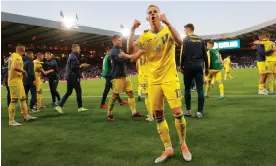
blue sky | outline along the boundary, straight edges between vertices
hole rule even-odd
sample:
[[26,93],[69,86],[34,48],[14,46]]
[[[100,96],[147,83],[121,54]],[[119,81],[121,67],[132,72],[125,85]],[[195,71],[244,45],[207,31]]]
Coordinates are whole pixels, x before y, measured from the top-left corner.
[[70,17],[74,17],[77,12],[79,19],[79,24],[92,27],[116,31],[120,31],[120,24],[130,27],[135,17],[143,23],[139,29],[138,33],[149,27],[145,19],[147,6],[150,4],[155,4],[159,6],[161,10],[161,12],[166,14],[171,22],[177,29],[181,33],[183,33],[183,26],[188,23],[193,23],[195,26],[195,32],[200,35],[206,35],[232,32],[253,26],[272,19],[276,19],[276,9],[275,11],[276,2],[271,1],[269,2],[239,2],[235,1],[231,2],[220,2],[216,1],[210,2],[189,2],[185,1],[165,2],[166,1],[158,2],[146,1],[140,2],[118,2],[110,1],[112,2],[80,1],[76,2],[54,1],[41,1],[37,2],[33,1],[6,1],[0,3],[2,4],[1,11],[11,13],[59,21],[60,19],[59,13],[61,9],[65,16]]

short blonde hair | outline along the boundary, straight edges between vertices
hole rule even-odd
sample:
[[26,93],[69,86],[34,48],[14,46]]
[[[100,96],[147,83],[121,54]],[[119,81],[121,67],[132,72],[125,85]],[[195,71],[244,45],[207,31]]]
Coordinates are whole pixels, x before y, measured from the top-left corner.
[[155,7],[160,11],[159,7],[153,4],[150,4],[147,9],[148,12],[149,8],[154,7]]

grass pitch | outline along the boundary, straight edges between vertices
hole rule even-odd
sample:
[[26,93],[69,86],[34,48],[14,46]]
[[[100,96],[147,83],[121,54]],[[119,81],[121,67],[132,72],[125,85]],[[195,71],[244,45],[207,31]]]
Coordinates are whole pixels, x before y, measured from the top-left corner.
[[[115,121],[111,122],[105,120],[106,111],[99,108],[102,93],[104,86],[104,80],[82,81],[83,99],[83,105],[91,110],[83,113],[77,113],[77,104],[74,92],[67,102],[64,107],[65,115],[59,115],[50,107],[32,115],[40,117],[39,121],[24,123],[19,110],[15,119],[24,126],[14,128],[8,126],[8,115],[5,96],[7,91],[2,87],[1,119],[2,139],[2,166],[9,166],[72,166],[145,166],[154,165],[154,161],[162,152],[163,146],[156,130],[156,124],[147,122],[143,119],[134,119],[130,117],[129,105],[119,106],[116,102],[114,110]],[[169,124],[172,141],[177,152],[175,157],[160,165],[178,166],[182,165],[197,166],[248,166],[276,166],[276,96],[257,96],[257,89],[258,78],[256,69],[243,69],[241,70],[233,70],[234,79],[225,81],[225,100],[218,100],[218,87],[211,88],[210,98],[206,99],[203,119],[186,118],[187,122],[187,142],[193,155],[193,161],[189,163],[185,162],[181,156],[177,133],[174,127],[174,119],[166,102],[166,118]],[[43,84],[43,105],[51,102],[48,84]],[[137,110],[146,114],[144,102],[137,102]],[[193,92],[192,105],[193,112],[195,112],[197,103],[196,92]],[[60,83],[58,88],[61,95],[65,94],[65,83]],[[137,77],[132,77],[133,88],[137,88]]]

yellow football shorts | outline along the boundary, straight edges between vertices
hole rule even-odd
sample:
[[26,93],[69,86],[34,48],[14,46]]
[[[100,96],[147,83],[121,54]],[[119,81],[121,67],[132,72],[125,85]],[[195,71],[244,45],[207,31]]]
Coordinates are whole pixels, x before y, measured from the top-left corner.
[[222,80],[222,75],[221,70],[210,70],[208,75],[206,79],[208,81],[212,81],[213,77],[214,78],[216,79],[214,80],[218,82]]
[[267,73],[271,73],[269,74],[274,73],[276,72],[275,70],[276,66],[276,62],[272,61],[269,61],[266,63],[267,67]]
[[36,77],[35,81],[36,85],[36,90],[42,92],[42,81],[40,77]]
[[267,72],[267,66],[266,62],[257,62],[257,66],[258,68],[259,74],[266,74]]
[[11,100],[16,99],[26,99],[26,96],[23,84],[17,84],[19,85],[15,85],[9,86],[10,92],[10,94]]
[[132,84],[129,78],[127,77],[123,77],[119,78],[116,78],[112,80],[112,87],[113,85],[112,91],[113,93],[117,93],[117,94],[126,92],[133,91]]
[[179,81],[172,81],[174,82],[170,82],[159,84],[149,84],[148,87],[148,93],[150,104],[150,109],[153,110],[164,110],[164,98],[166,97],[167,100],[171,109],[173,108],[180,107],[181,107],[181,92],[180,85]]
[[226,73],[230,72],[230,66],[224,66],[225,70],[225,72],[228,72]]

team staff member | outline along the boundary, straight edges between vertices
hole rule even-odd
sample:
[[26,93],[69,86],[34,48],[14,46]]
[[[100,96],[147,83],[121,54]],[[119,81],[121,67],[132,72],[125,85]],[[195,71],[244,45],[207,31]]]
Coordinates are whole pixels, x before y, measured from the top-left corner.
[[192,24],[188,24],[183,28],[185,28],[185,32],[187,36],[184,38],[182,48],[181,63],[181,67],[184,72],[185,95],[186,110],[185,115],[190,117],[191,113],[191,88],[192,80],[195,79],[197,88],[198,96],[198,108],[197,112],[194,116],[198,118],[202,117],[204,102],[204,94],[203,87],[204,83],[203,79],[204,77],[203,70],[203,61],[205,65],[205,72],[207,76],[209,70],[208,65],[208,60],[207,53],[204,42],[199,36],[195,35],[194,34],[194,25]]
[[[102,75],[105,79],[106,80],[105,87],[103,94],[100,108],[108,109],[106,108],[109,106],[105,105],[105,104],[107,96],[109,92],[112,87],[112,81],[111,83],[112,77],[112,67],[111,63],[112,63],[111,59],[110,52],[111,49],[109,47],[106,49],[107,53],[103,60],[103,68]],[[127,104],[127,101],[122,101],[122,100],[119,95],[118,98],[118,100],[121,106],[122,105]]]
[[78,108],[78,112],[81,112],[89,110],[85,108],[82,105],[82,91],[80,83],[81,74],[81,70],[79,69],[87,67],[90,65],[86,64],[80,64],[78,57],[80,53],[80,46],[77,44],[73,44],[72,47],[72,51],[69,55],[66,66],[66,71],[65,76],[66,74],[67,87],[67,91],[66,93],[58,104],[58,106],[54,109],[61,114],[63,114],[63,112],[62,108],[70,95],[72,94],[73,89],[75,89],[77,97]]
[[61,100],[59,92],[57,90],[58,85],[60,77],[58,73],[58,64],[56,60],[54,58],[54,54],[53,56],[50,52],[46,52],[45,54],[45,58],[46,60],[44,64],[44,67],[48,69],[46,70],[53,70],[53,72],[47,74],[49,84],[52,100],[52,106],[57,106],[56,99],[57,97],[58,103]]
[[11,98],[11,102],[8,109],[9,113],[9,126],[20,126],[22,125],[14,120],[15,112],[15,105],[19,99],[20,101],[21,109],[23,112],[24,120],[27,121],[37,119],[37,117],[33,117],[28,114],[27,104],[26,101],[26,97],[23,84],[23,78],[26,79],[27,75],[26,71],[24,70],[23,69],[23,63],[22,56],[24,55],[25,51],[25,46],[19,44],[16,48],[16,53],[12,54],[9,60],[8,71],[9,69],[8,76],[8,85],[10,90]]
[[29,106],[30,112],[34,112],[37,110],[34,107],[36,103],[37,99],[35,98],[37,97],[36,92],[35,78],[34,65],[33,61],[34,57],[34,56],[33,52],[29,51],[26,53],[26,57],[24,63],[24,69],[27,73],[28,74],[28,78],[25,80],[24,81],[24,85],[25,93],[27,97],[27,104],[28,102],[28,96],[29,90],[31,93],[31,98]]

